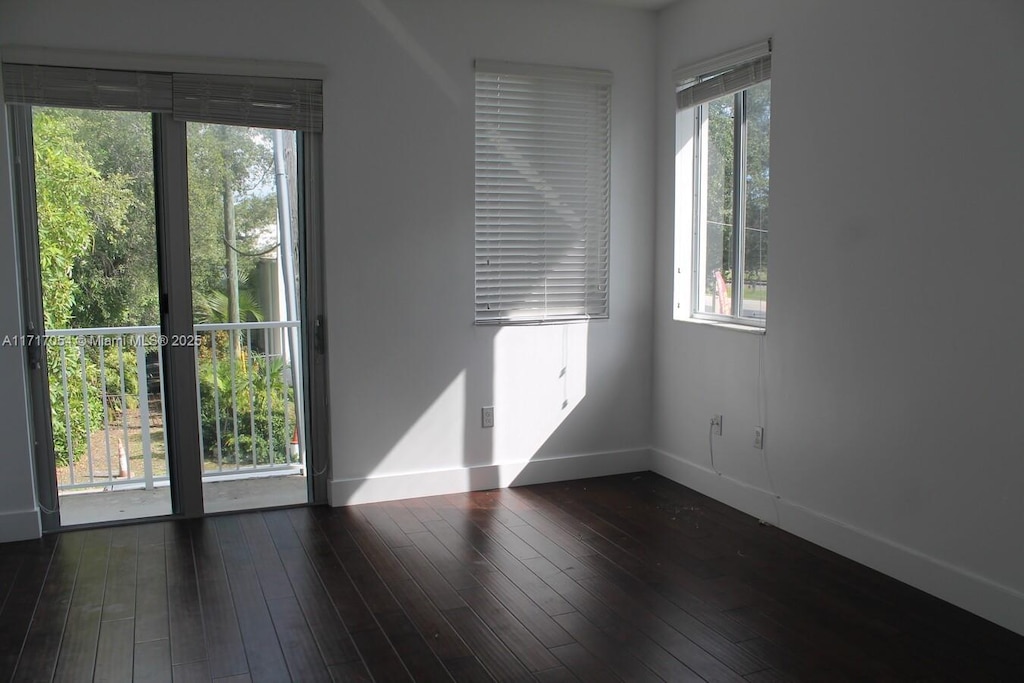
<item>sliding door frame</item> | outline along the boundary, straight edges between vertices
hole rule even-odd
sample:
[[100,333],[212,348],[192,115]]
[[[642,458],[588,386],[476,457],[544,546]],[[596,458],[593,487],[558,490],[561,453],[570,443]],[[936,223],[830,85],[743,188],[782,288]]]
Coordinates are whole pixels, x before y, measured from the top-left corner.
[[[176,120],[169,114],[153,114],[154,190],[155,194],[157,255],[160,301],[161,333],[163,339],[191,339],[194,333],[190,246],[186,123]],[[186,517],[201,517],[204,511],[202,484],[202,456],[197,437],[201,428],[196,400],[197,373],[193,348],[185,345],[163,344],[160,349],[165,370],[165,433],[168,444],[172,513]]]
[[322,168],[323,150],[321,133],[298,132],[298,164],[300,184],[298,215],[300,216],[299,251],[303,275],[300,280],[304,360],[303,366],[306,408],[303,418],[306,422],[307,478],[311,504],[327,504],[330,472],[330,447],[328,391],[329,371],[327,360],[326,323],[324,297],[323,224],[323,173]]
[[[325,306],[324,302],[322,133],[296,129],[299,181],[298,204],[299,228],[301,346],[303,350],[304,421],[308,504],[326,504],[330,471],[330,450]],[[39,341],[26,349],[29,369],[29,396],[37,492],[43,531],[61,530],[50,402],[43,330],[43,312],[33,144],[32,103],[8,103],[16,221],[18,227],[23,310],[27,337]],[[152,122],[154,188],[161,333],[165,339],[190,339],[194,334],[189,221],[187,124],[167,111],[150,111]],[[192,346],[164,344],[160,350],[163,361],[172,516],[197,517],[204,515],[202,454],[198,437],[201,427],[197,401],[197,370]]]
[[32,120],[32,107],[27,105],[9,105],[7,109],[13,165],[13,177],[14,207],[20,258],[20,279],[26,342],[25,346],[28,375],[28,395],[37,498],[41,519],[41,527],[44,532],[58,530],[60,526],[58,488],[55,473],[55,461],[51,412],[47,372],[47,349],[43,342],[44,324],[42,290],[36,281],[40,271],[37,209]]

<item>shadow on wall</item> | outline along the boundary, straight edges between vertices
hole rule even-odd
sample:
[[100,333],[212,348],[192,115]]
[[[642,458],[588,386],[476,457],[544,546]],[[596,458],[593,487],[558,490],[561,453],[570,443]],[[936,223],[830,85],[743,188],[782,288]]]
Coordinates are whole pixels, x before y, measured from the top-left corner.
[[482,489],[510,486],[528,482],[530,469],[538,470],[535,475],[543,477],[544,466],[536,458],[548,441],[586,396],[589,323],[501,328],[494,338],[493,369],[495,424],[492,434],[492,467],[481,467],[469,457],[465,460],[471,489]]

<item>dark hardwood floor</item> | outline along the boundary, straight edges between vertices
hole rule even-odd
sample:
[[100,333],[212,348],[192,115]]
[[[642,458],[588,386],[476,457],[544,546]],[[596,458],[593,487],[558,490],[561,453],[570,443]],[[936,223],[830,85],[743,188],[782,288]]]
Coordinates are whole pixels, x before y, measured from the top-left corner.
[[769,526],[651,473],[647,473],[337,509],[309,508],[71,532],[0,547],[0,681],[369,681],[435,680],[642,681],[915,681],[1024,681],[1024,638]]

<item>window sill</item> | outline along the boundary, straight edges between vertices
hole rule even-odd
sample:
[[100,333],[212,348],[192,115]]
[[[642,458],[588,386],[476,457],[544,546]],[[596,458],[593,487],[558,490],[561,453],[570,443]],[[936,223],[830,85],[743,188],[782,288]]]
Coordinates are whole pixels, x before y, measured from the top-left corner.
[[690,317],[691,318],[675,318],[677,322],[689,323],[704,326],[762,336],[766,334],[766,327],[714,320]]

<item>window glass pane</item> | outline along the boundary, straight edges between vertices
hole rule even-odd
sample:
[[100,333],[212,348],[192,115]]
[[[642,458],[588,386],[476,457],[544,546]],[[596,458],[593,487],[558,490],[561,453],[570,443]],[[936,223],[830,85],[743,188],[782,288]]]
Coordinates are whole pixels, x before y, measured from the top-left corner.
[[766,81],[746,90],[746,176],[744,241],[744,277],[743,316],[763,320],[766,314],[769,211],[769,138],[770,116],[770,82]]
[[698,310],[708,313],[731,315],[731,297],[733,270],[731,266],[732,234],[734,155],[734,96],[730,95],[707,103],[707,161],[702,165],[704,202],[703,251],[706,266],[702,299]]
[[300,504],[307,501],[301,395],[301,364],[298,271],[298,185],[295,132],[215,124],[187,123],[189,198],[193,299],[205,512]]
[[44,320],[48,339],[46,364],[61,525],[65,526],[171,514],[158,335],[159,315],[151,116],[145,113],[47,107],[32,108],[39,262]]

